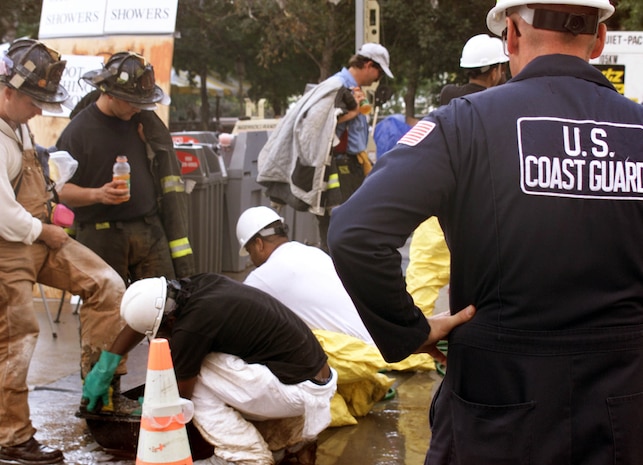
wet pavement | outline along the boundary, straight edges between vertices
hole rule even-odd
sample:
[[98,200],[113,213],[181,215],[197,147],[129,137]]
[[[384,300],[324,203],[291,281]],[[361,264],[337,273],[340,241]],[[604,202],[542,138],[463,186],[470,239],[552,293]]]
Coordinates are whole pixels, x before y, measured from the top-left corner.
[[[87,465],[100,463],[130,465],[135,463],[135,457],[114,455],[103,450],[91,435],[84,420],[75,416],[81,396],[79,367],[78,316],[73,314],[74,306],[65,302],[59,322],[55,324],[57,337],[53,337],[41,299],[35,298],[42,332],[30,367],[29,377],[31,418],[37,430],[36,438],[46,444],[62,449],[67,464]],[[436,371],[411,373],[390,373],[396,380],[396,395],[393,399],[377,403],[367,416],[360,418],[358,425],[327,429],[321,433],[318,440],[317,465],[419,465],[423,463],[430,436],[428,424],[428,410],[432,396],[440,380]],[[121,379],[123,392],[145,383],[148,344],[144,341],[130,353],[129,373]],[[439,312],[445,308],[445,297],[441,296],[437,307]],[[50,307],[57,310],[58,300],[50,300]]]

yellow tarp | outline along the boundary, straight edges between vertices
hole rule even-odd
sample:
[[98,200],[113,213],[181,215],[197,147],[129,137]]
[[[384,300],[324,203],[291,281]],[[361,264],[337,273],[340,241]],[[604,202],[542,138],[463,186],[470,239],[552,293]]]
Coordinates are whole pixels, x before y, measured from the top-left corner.
[[413,234],[411,241],[409,253],[409,262],[406,272],[406,278],[407,290],[412,297],[415,303],[426,316],[430,317],[433,313],[436,301],[440,291],[449,282],[450,272],[450,253],[445,241],[443,232],[436,217],[431,217],[420,224]]
[[435,368],[433,360],[428,354],[415,354],[400,362],[392,364],[386,362],[376,347],[368,344],[357,338],[341,333],[323,330],[312,330],[328,356],[329,365],[335,369],[338,375],[337,392],[331,403],[331,427],[357,424],[357,418],[366,415],[377,401],[382,400],[396,380],[381,372],[385,371],[402,371],[411,370],[420,371],[431,370]]

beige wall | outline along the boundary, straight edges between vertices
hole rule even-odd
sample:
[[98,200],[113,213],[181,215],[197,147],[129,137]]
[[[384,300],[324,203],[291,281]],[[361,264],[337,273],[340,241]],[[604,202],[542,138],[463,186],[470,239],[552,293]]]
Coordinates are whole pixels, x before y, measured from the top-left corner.
[[[104,56],[105,60],[114,53],[122,51],[133,51],[142,55],[154,66],[156,83],[169,95],[170,91],[170,78],[173,56],[174,41],[171,35],[126,35],[118,36],[82,38],[52,38],[43,40],[47,45],[57,50],[62,54]],[[37,116],[30,121],[29,125],[38,144],[46,147],[53,146],[70,119],[63,117]],[[166,125],[169,123],[169,106],[159,105],[157,112]]]

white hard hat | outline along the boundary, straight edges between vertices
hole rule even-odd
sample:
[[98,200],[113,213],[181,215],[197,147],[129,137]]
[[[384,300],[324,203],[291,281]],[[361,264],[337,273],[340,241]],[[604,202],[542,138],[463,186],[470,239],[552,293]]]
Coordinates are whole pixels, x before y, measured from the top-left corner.
[[[487,16],[487,25],[490,31],[499,36],[501,35],[506,26],[505,20],[506,16],[506,10],[511,7],[531,4],[535,2],[524,0],[497,0],[496,6],[491,9]],[[553,4],[560,5],[585,6],[599,9],[599,22],[606,21],[614,12],[614,7],[609,0],[539,0],[537,3],[541,5]]]
[[130,327],[136,331],[146,335],[149,339],[153,339],[158,331],[164,314],[167,294],[167,280],[163,277],[156,277],[154,278],[147,278],[136,281],[128,287],[123,296],[120,310],[121,316]]
[[271,208],[263,206],[253,207],[246,210],[240,215],[236,228],[236,234],[240,245],[239,256],[248,256],[245,246],[251,238],[275,221],[284,221],[284,219],[280,216]]
[[509,60],[508,56],[504,53],[502,41],[498,38],[490,36],[486,34],[480,34],[470,38],[463,47],[460,63],[461,68],[480,68],[501,63],[505,63]]

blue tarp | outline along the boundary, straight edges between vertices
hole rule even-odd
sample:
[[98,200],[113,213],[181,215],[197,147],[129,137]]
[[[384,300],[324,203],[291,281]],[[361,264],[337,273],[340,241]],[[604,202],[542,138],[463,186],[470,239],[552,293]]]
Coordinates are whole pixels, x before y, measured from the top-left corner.
[[399,139],[412,128],[405,121],[405,116],[401,114],[395,114],[385,118],[376,125],[373,136],[377,148],[376,153],[376,158],[378,158],[386,152],[394,147]]

